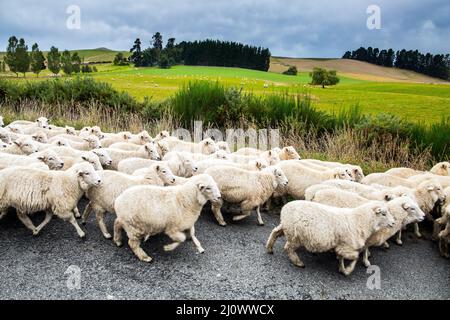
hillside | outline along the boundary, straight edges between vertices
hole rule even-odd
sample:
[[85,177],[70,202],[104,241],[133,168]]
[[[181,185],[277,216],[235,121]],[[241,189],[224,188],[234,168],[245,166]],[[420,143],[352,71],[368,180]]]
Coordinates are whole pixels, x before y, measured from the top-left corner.
[[389,68],[376,65],[361,61],[345,59],[313,59],[307,58],[303,59],[297,58],[272,57],[270,69],[269,71],[280,73],[284,71],[290,66],[296,66],[299,72],[310,72],[314,67],[318,67],[337,70],[341,75],[362,80],[381,82],[400,82],[450,84],[448,82],[411,71],[394,68]]

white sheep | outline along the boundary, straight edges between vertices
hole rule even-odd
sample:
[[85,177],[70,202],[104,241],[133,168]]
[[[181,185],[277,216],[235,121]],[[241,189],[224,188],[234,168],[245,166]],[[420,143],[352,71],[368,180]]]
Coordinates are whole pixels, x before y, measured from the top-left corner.
[[91,127],[84,127],[81,131],[80,129],[79,136],[81,137],[85,137],[90,135],[94,135],[101,139],[105,138],[106,135],[104,134],[99,126],[95,126]]
[[[268,253],[273,253],[273,247],[277,238],[283,235],[286,237],[286,243],[284,248],[293,264],[299,267],[305,266],[295,251],[301,246],[310,252],[327,252],[333,250],[339,260],[339,271],[345,275],[352,274],[360,253],[363,249],[368,238],[377,231],[385,227],[392,227],[395,221],[384,202],[372,201],[356,208],[337,208],[313,202],[299,200],[290,202],[282,208],[280,218],[280,225],[273,229],[267,242],[266,247]],[[352,261],[349,266],[345,266],[345,259]]]
[[[260,211],[260,206],[268,200],[279,185],[284,186],[288,185],[288,180],[280,167],[276,166],[270,166],[260,171],[250,171],[223,165],[208,168],[205,173],[211,176],[217,184],[222,195],[223,200],[231,204],[240,204],[241,214],[233,216],[233,221],[238,221],[248,217],[253,209],[256,209],[257,219],[259,225],[264,225]],[[222,203],[213,203],[212,209],[216,219],[220,225],[224,226],[226,225],[221,212]]]
[[[401,235],[400,231],[410,223],[416,223],[422,221],[426,214],[420,209],[415,200],[412,199],[406,196],[402,196],[391,201],[387,202],[387,206],[395,221],[394,225],[391,227],[381,229],[372,234],[366,241],[363,256],[363,262],[366,267],[370,267],[369,254],[369,248],[373,246],[380,246],[386,244],[388,239],[392,237],[397,233]],[[401,245],[401,238],[397,238],[397,243]]]
[[94,149],[90,151],[97,155],[102,166],[105,167],[109,166],[112,164],[112,160],[107,150],[103,149]]
[[[80,237],[84,237],[85,234],[78,225],[72,211],[75,209],[84,192],[91,187],[100,185],[101,180],[91,164],[81,163],[66,171],[47,171],[36,169],[26,168],[16,169],[17,167],[8,168],[0,171],[0,216],[5,216],[7,207],[13,207],[17,210],[17,215],[24,225],[33,232],[33,235],[37,235],[40,231],[51,219],[53,215],[70,222],[75,228]],[[45,211],[46,215],[44,220],[37,228],[30,219],[28,215],[39,211]]]
[[238,163],[247,163],[251,161],[262,159],[266,161],[271,165],[275,165],[279,163],[281,161],[278,152],[274,150],[268,150],[263,152],[258,155],[245,155],[233,153],[228,155],[231,160],[232,161]]
[[134,158],[130,158],[120,161],[117,167],[117,170],[124,173],[131,174],[137,170],[142,168],[146,168],[156,163],[163,163],[169,166],[169,167],[174,174],[178,176],[189,177],[195,174],[197,170],[197,165],[188,154],[178,153],[176,157],[171,158],[170,160],[160,161],[155,161],[150,159]]
[[204,160],[196,161],[197,169],[196,173],[198,174],[203,173],[210,167],[222,165],[229,166],[251,171],[259,171],[269,166],[265,160],[255,160],[245,164],[237,163],[225,160],[217,159],[206,159]]
[[44,143],[44,144],[48,143],[48,139],[47,135],[44,131],[40,130],[31,135],[31,138],[35,141],[36,141],[40,143]]
[[101,164],[98,156],[94,153],[90,151],[86,151],[88,152],[82,152],[79,156],[75,157],[62,157],[64,164],[62,170],[67,170],[77,163],[87,162],[93,166],[95,170],[103,170],[103,168]]
[[142,145],[146,143],[153,142],[153,138],[149,135],[148,131],[144,130],[137,134],[133,134],[131,138],[132,139],[127,140],[127,142],[139,145]]
[[[409,168],[399,167],[401,168],[393,168],[386,171],[385,173],[406,179],[420,174],[426,173],[428,172],[425,172]],[[428,173],[437,174],[435,175],[449,176],[450,174],[450,163],[448,162],[440,162],[433,166]]]
[[134,143],[126,142],[117,142],[110,145],[109,148],[111,148],[123,150],[130,151],[135,151],[139,149],[140,145]]
[[12,143],[12,144],[5,148],[0,148],[0,153],[4,153],[22,155],[28,155],[39,151],[36,143],[30,138],[20,138],[16,140]]
[[224,151],[227,153],[231,153],[230,147],[229,146],[227,142],[223,141],[220,141],[216,142],[216,144],[219,150],[223,150]]
[[156,141],[157,142],[167,138],[171,137],[169,132],[164,130],[160,132],[155,136],[154,141]]
[[90,135],[83,138],[83,142],[79,142],[68,140],[66,140],[72,148],[82,151],[88,151],[93,149],[97,149],[102,147],[102,141],[101,143],[97,136],[93,135]]
[[[29,156],[22,155],[8,154],[0,154],[0,169],[7,168],[13,166],[24,166],[28,167],[31,166],[35,168],[45,168],[55,170],[61,169],[64,163],[61,158],[60,158],[53,152],[47,150],[42,152],[34,153]],[[45,164],[45,167],[40,166],[41,164]]]
[[34,122],[23,120],[17,120],[9,124],[15,126],[20,126],[24,129],[24,133],[33,133],[36,129],[40,128],[44,128],[44,129],[48,128],[49,124],[49,120],[45,117],[40,117]]
[[115,214],[114,207],[114,203],[117,197],[125,190],[133,186],[142,185],[161,185],[173,183],[175,179],[169,168],[163,165],[156,164],[150,168],[148,168],[145,174],[138,176],[131,176],[117,171],[105,170],[99,174],[103,183],[98,187],[89,189],[86,195],[89,200],[89,202],[84,211],[82,217],[82,222],[85,223],[91,212],[95,213],[97,222],[104,237],[108,239],[111,238],[104,221],[105,212]]
[[8,144],[12,144],[11,133],[9,130],[0,127],[0,140]]
[[148,143],[143,145],[136,151],[128,151],[110,148],[105,149],[108,153],[112,160],[112,164],[105,168],[112,170],[117,170],[119,162],[125,159],[132,158],[143,158],[148,159],[159,160],[160,158],[155,146],[156,145],[152,143]]
[[56,136],[64,134],[74,136],[76,136],[76,131],[74,127],[68,126],[63,127],[65,128],[49,125],[49,128],[44,132],[48,135],[47,136],[49,139]]
[[[306,199],[308,200],[319,203],[340,208],[354,208],[362,205],[368,202],[369,199],[363,197],[355,193],[348,191],[337,189],[332,188],[328,189],[323,189],[317,191],[312,199]],[[383,199],[376,199],[379,200],[383,200],[387,201],[392,200],[390,196],[386,195]]]
[[359,182],[364,178],[364,174],[362,169],[360,166],[348,164],[344,164],[337,162],[332,162],[324,161],[313,159],[303,159],[299,161],[301,162],[301,163],[310,167],[313,169],[318,170],[323,170],[324,168],[328,168],[328,169],[332,168],[345,167],[347,168],[347,172],[352,176],[354,181]]
[[105,138],[101,140],[102,146],[105,147],[109,147],[113,144],[119,142],[127,142],[131,140],[132,138],[132,134],[129,132],[119,132],[121,133],[113,134],[112,134]]
[[450,176],[434,175],[436,174],[428,173],[425,173],[414,176],[411,177],[407,180],[413,182],[414,184],[418,184],[425,181],[430,180],[434,180],[441,184],[442,188],[446,188],[450,186]]
[[114,207],[117,217],[114,224],[114,241],[118,246],[122,246],[122,228],[126,231],[130,248],[141,261],[148,262],[152,260],[139,245],[143,239],[155,234],[164,233],[172,239],[173,243],[164,246],[164,251],[172,251],[186,240],[186,232],[187,230],[199,253],[205,252],[195,234],[195,224],[201,212],[203,206],[207,201],[218,202],[221,196],[218,187],[211,177],[203,174],[193,177],[183,185],[170,187],[146,186],[136,186],[126,190],[116,199]]
[[215,152],[210,154],[194,153],[183,151],[184,152],[171,151],[165,154],[163,158],[161,159],[165,160],[169,160],[173,158],[178,156],[179,152],[180,153],[189,157],[196,161],[211,159],[230,160],[230,155],[224,151],[223,150],[219,150]]
[[401,177],[394,176],[384,173],[372,173],[363,178],[361,181],[362,184],[370,185],[375,184],[381,185],[389,187],[402,186],[410,188],[414,188],[417,184],[407,179],[399,178]]
[[299,160],[288,160],[286,161],[281,161],[279,165],[290,182],[286,188],[277,191],[277,196],[290,195],[296,199],[304,199],[306,189],[311,186],[330,179],[337,179],[350,180],[354,179],[350,176],[345,167],[332,168],[320,171],[312,169],[304,165]]
[[209,138],[203,140],[198,143],[187,142],[182,140],[174,139],[170,139],[170,137],[162,140],[167,144],[170,151],[175,151],[180,152],[185,151],[193,153],[211,154],[219,150],[218,148],[213,140]]

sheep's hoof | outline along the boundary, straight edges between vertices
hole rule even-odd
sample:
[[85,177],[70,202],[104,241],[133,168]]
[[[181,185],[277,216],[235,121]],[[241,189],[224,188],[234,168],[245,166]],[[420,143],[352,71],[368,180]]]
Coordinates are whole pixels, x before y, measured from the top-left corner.
[[84,233],[80,233],[79,236],[81,239],[85,239],[86,238],[86,234],[83,232]]
[[82,225],[86,225],[86,223],[87,221],[83,219],[82,218],[81,223]]
[[103,234],[106,239],[111,239],[112,238],[111,234],[107,233],[105,234]]
[[397,245],[402,246],[403,244],[402,240],[397,240],[396,243]]
[[383,245],[384,250],[385,249],[389,249],[390,247],[390,246],[386,241]]
[[422,238],[422,234],[420,233],[415,233],[415,236],[418,238]]
[[302,262],[296,262],[294,263],[293,263],[296,267],[303,268],[305,268],[305,264]]
[[202,248],[199,248],[198,250],[199,251],[197,252],[201,254],[205,252],[206,251]]
[[151,257],[147,256],[148,257],[143,257],[139,259],[143,262],[149,263],[152,262],[153,259]]
[[370,261],[366,260],[368,261],[363,261],[364,266],[367,268],[371,266],[371,265]]
[[223,227],[227,226],[227,223],[225,222],[221,223],[218,224]]
[[114,241],[116,245],[116,246],[121,247],[123,245],[121,241]]
[[258,226],[264,226],[264,222],[258,222]]
[[269,254],[273,254],[273,249],[271,248],[266,248],[267,253]]
[[40,230],[36,229],[32,231],[33,236],[37,236],[38,235]]

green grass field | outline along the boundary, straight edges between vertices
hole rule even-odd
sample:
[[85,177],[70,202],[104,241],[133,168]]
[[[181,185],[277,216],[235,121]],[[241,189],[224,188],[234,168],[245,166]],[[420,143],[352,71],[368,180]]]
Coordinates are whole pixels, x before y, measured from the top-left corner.
[[[341,82],[336,86],[323,89],[318,87],[309,86],[310,77],[307,72],[300,73],[296,76],[287,76],[282,74],[235,68],[209,67],[175,66],[170,69],[148,68],[135,68],[131,66],[120,67],[109,64],[98,64],[98,73],[91,73],[96,80],[107,82],[117,89],[126,91],[138,99],[142,99],[147,96],[157,100],[165,99],[174,93],[179,87],[188,82],[198,80],[219,81],[229,86],[242,87],[244,91],[262,94],[287,91],[309,93],[316,107],[331,112],[336,112],[343,108],[359,105],[363,112],[375,114],[381,112],[389,112],[412,121],[430,123],[438,121],[444,116],[449,116],[450,96],[450,85],[367,81],[341,76]],[[86,61],[103,61],[112,60],[117,51],[97,49],[98,50],[77,50]],[[28,73],[26,79],[32,80],[40,80],[50,77],[49,70],[44,70],[38,79],[33,74]],[[10,78],[16,78],[13,74],[2,74]],[[19,77],[20,82],[24,80]]]

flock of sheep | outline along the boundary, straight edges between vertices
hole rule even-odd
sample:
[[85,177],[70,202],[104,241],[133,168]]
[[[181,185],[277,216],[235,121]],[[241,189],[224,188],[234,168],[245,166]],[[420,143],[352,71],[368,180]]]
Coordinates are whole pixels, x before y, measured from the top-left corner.
[[[222,213],[234,205],[239,205],[239,213],[233,215],[232,220],[237,221],[247,218],[255,209],[259,225],[264,225],[260,210],[268,210],[279,198],[284,204],[281,210],[280,223],[271,233],[266,245],[267,252],[272,253],[276,239],[284,235],[286,239],[284,249],[293,263],[300,267],[305,266],[296,252],[299,247],[311,252],[334,251],[339,261],[339,271],[346,275],[352,273],[361,252],[365,266],[369,266],[370,246],[389,246],[387,240],[394,236],[397,244],[402,244],[401,233],[408,224],[414,223],[416,237],[421,237],[418,223],[425,218],[433,221],[433,239],[438,240],[441,254],[449,258],[448,247],[450,236],[450,164],[446,162],[438,163],[428,173],[407,168],[397,168],[365,176],[359,166],[301,158],[293,147],[276,148],[266,151],[244,147],[232,153],[226,142],[207,138],[198,143],[187,142],[172,136],[166,131],[162,131],[153,138],[145,131],[135,134],[129,132],[103,133],[98,126],[82,128],[79,132],[73,128],[50,125],[47,118],[41,117],[34,122],[17,120],[4,127],[3,118],[0,119],[0,219],[6,215],[9,208],[14,208],[20,221],[36,236],[54,215],[73,224],[80,238],[86,236],[75,218],[85,222],[92,211],[103,236],[121,246],[123,229],[127,234],[129,247],[140,260],[149,262],[153,259],[141,248],[141,243],[154,234],[165,233],[173,240],[163,248],[167,251],[173,250],[189,237],[201,254],[204,250],[195,233],[195,224],[205,204],[210,201],[212,211],[219,225],[226,226]],[[108,230],[103,217],[108,212],[116,215],[113,236]],[[28,216],[40,211],[46,212],[44,221],[36,227]],[[81,215],[77,206],[83,196],[90,200]],[[437,210],[442,212],[436,220],[433,216]],[[344,260],[351,261],[347,267]]]

